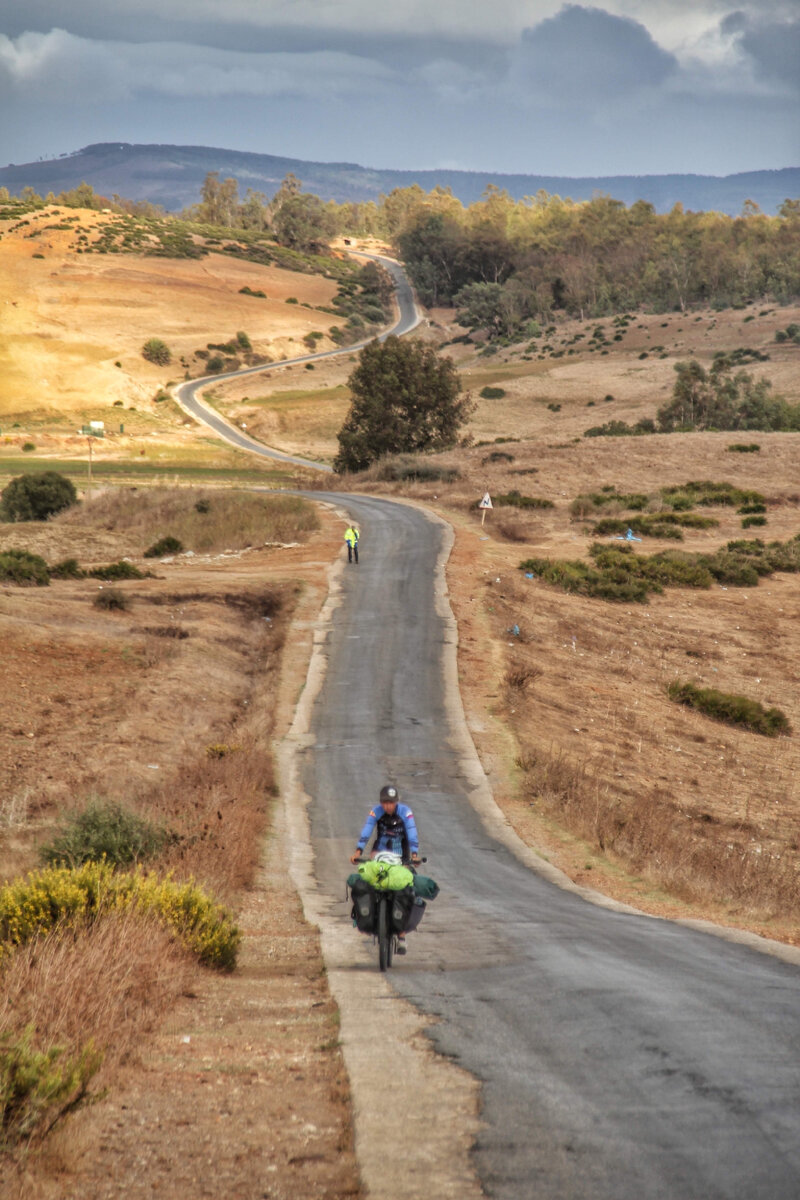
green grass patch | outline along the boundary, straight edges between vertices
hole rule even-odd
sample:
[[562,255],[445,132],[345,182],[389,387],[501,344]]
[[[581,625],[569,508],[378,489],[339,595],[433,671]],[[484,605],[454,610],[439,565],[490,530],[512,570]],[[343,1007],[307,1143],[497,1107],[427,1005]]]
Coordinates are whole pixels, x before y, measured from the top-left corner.
[[701,688],[691,683],[675,681],[668,686],[668,695],[673,701],[690,707],[717,721],[743,728],[760,735],[772,737],[791,734],[791,726],[785,714],[775,707],[765,709],[761,703],[741,695],[724,693],[712,688]]

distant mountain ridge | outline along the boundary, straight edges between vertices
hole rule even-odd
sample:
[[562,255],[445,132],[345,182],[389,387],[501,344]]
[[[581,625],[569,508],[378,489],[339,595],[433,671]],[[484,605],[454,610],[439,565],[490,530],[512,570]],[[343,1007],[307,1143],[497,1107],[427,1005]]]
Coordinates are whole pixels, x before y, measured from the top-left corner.
[[117,143],[97,143],[55,159],[0,168],[0,184],[16,195],[28,185],[41,195],[69,190],[86,181],[101,195],[149,201],[173,212],[199,202],[203,180],[209,171],[218,171],[222,178],[233,176],[238,180],[241,198],[249,188],[272,196],[287,173],[292,172],[301,180],[305,190],[336,202],[376,200],[380,194],[417,183],[427,192],[437,186],[450,189],[466,206],[478,200],[489,183],[507,191],[515,200],[534,195],[541,190],[577,201],[591,199],[596,192],[607,194],[629,206],[640,199],[651,202],[658,212],[666,212],[677,203],[692,211],[716,211],[738,216],[746,199],[755,202],[764,212],[773,216],[786,198],[800,199],[800,167],[747,172],[724,176],[685,174],[587,177],[583,178],[442,169],[417,171],[373,169],[350,163],[323,163],[212,147]]

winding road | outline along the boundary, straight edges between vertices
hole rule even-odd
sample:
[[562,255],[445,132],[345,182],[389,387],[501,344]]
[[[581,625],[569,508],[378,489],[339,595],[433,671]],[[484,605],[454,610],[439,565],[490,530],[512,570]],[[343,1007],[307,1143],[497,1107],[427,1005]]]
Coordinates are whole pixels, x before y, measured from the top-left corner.
[[[800,1194],[800,968],[769,954],[670,922],[598,906],[540,877],[490,834],[472,802],[475,785],[465,767],[458,713],[445,691],[445,659],[453,650],[454,631],[435,596],[444,531],[421,511],[381,499],[320,494],[318,498],[343,506],[359,522],[362,534],[361,563],[344,567],[343,596],[327,635],[325,678],[313,709],[311,743],[302,754],[304,791],[312,798],[310,812],[316,876],[333,920],[348,922],[341,886],[357,832],[382,783],[393,779],[415,812],[430,870],[443,889],[391,973],[391,987],[437,1021],[431,1034],[437,1049],[482,1081],[482,1124],[473,1161],[486,1196],[507,1200],[795,1200]],[[374,969],[374,948],[353,930],[352,970]]]
[[[319,352],[232,372],[213,375],[185,382],[174,389],[174,396],[183,409],[195,418],[208,426],[233,445],[259,455],[295,465],[312,468],[325,472],[332,471],[329,465],[286,454],[266,446],[248,435],[223,417],[201,399],[200,394],[206,388],[233,378],[268,372],[284,366],[300,364],[352,353],[368,343],[363,341],[341,348]],[[410,284],[401,267],[394,260],[381,256],[354,251],[354,256],[371,260],[382,266],[390,275],[394,284],[399,317],[394,326],[380,335],[378,340],[384,341],[390,335],[401,336],[416,327],[422,319]]]
[[[328,926],[349,927],[342,883],[359,828],[382,783],[392,779],[415,810],[429,867],[443,890],[389,976],[393,990],[435,1021],[428,1032],[438,1050],[481,1082],[481,1127],[473,1152],[473,1166],[485,1196],[503,1200],[793,1200],[800,1198],[800,953],[744,937],[739,941],[597,903],[554,883],[520,851],[495,815],[465,751],[466,733],[457,693],[454,623],[444,596],[445,527],[415,508],[376,498],[310,492],[314,498],[345,510],[362,528],[361,563],[344,568],[341,599],[325,636],[325,675],[310,714],[310,730],[297,755],[309,812],[317,887]],[[203,405],[195,395],[210,379],[180,386],[181,405],[233,443],[259,454],[326,469],[259,445]],[[397,282],[401,317],[391,332],[404,333],[420,320],[411,292],[397,264],[382,260]],[[353,943],[344,968],[356,977],[374,969],[374,951],[368,940],[345,928]],[[402,1107],[394,1104],[379,1127],[411,1158],[425,1155],[425,1146],[404,1144]],[[404,1195],[445,1195],[426,1189],[424,1171]],[[391,1064],[377,1058],[374,1071],[391,1075]]]

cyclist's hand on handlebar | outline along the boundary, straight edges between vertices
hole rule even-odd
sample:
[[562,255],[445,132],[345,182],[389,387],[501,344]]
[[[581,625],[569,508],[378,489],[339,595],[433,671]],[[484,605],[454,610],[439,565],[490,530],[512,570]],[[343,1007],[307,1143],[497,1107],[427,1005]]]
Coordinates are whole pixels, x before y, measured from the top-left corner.
[[412,863],[417,864],[421,861],[418,852],[412,852],[411,859]]
[[354,864],[358,863],[361,859],[363,853],[359,850],[355,850],[357,851],[350,857],[350,863]]

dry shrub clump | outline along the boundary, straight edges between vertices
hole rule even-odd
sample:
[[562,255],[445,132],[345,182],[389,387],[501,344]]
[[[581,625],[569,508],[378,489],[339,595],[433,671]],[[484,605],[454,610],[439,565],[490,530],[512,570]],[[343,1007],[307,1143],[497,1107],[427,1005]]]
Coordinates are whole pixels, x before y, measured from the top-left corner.
[[15,952],[4,965],[0,993],[0,1152],[8,1153],[18,1146],[26,1147],[43,1137],[64,1115],[104,1090],[112,1082],[116,1068],[134,1057],[144,1035],[150,1032],[190,982],[192,967],[189,956],[151,916],[119,912],[78,932],[62,927]]
[[461,479],[461,470],[453,464],[439,462],[436,458],[423,454],[402,454],[386,455],[362,471],[349,474],[344,482],[336,477],[331,481],[335,487],[338,483],[342,486],[352,487],[354,483],[383,482],[438,483],[451,483]]
[[524,773],[524,793],[532,803],[563,820],[568,827],[606,852],[611,852],[658,885],[691,903],[723,900],[741,909],[787,917],[800,915],[800,876],[791,855],[764,852],[762,846],[742,836],[750,831],[730,825],[725,840],[708,836],[710,817],[697,819],[657,791],[630,801],[615,798],[586,761],[575,761],[558,748],[548,752],[528,749],[517,760]]
[[275,542],[298,542],[319,526],[319,518],[313,505],[301,497],[243,492],[156,488],[145,490],[129,488],[105,491],[92,500],[59,516],[58,521],[68,525],[97,526],[107,530],[125,532],[140,539],[144,551],[156,541],[169,537],[196,553],[212,553]]
[[186,764],[180,775],[180,788],[167,784],[150,799],[150,807],[159,819],[180,833],[159,860],[166,868],[201,878],[221,897],[231,897],[252,882],[261,855],[261,845],[270,803],[276,791],[274,764],[271,754],[246,731],[237,731],[235,753],[230,745],[221,754],[217,745],[200,760]]

